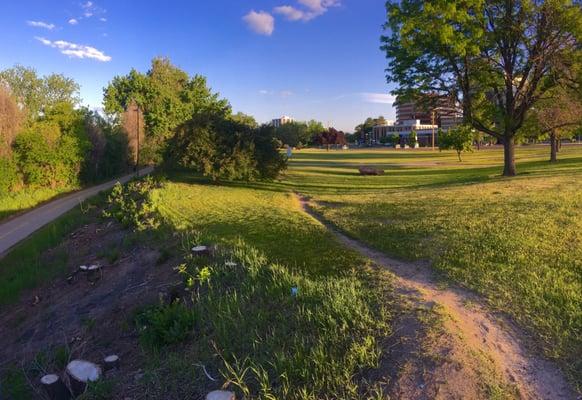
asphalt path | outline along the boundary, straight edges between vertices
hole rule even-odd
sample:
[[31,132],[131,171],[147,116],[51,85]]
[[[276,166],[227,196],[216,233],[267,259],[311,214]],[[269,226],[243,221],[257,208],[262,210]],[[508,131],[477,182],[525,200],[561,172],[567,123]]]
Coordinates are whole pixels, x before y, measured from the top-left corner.
[[[98,193],[111,188],[118,182],[125,183],[134,177],[135,173],[132,173],[99,185],[84,189],[56,199],[31,210],[21,215],[9,219],[3,223],[0,222],[0,259],[4,256],[10,248],[29,236],[36,231],[78,205],[81,202],[96,195]],[[153,171],[153,167],[149,166],[140,170],[140,176],[148,174]]]

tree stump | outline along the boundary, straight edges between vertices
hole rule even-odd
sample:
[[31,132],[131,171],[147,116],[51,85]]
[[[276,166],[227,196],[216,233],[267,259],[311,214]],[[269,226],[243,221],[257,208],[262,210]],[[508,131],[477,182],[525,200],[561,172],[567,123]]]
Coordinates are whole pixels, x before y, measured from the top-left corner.
[[88,382],[94,382],[100,379],[101,375],[101,368],[97,365],[91,362],[83,360],[73,360],[67,365],[66,370],[69,380],[70,386],[74,396],[78,396],[85,392]]
[[91,283],[93,283],[102,278],[102,267],[99,265],[91,265],[87,268],[86,275],[87,280]]
[[216,390],[218,391],[213,391],[207,394],[206,399],[207,400],[236,400],[235,394],[232,392],[228,391]]
[[113,370],[119,369],[120,364],[120,360],[118,356],[116,355],[110,355],[104,358],[104,371],[107,372]]
[[197,245],[199,246],[194,246],[192,249],[192,253],[197,256],[209,256],[210,254],[210,250],[207,246],[201,245]]
[[48,396],[50,400],[67,400],[71,398],[71,395],[69,390],[59,376],[55,374],[51,374],[41,377],[40,381]]

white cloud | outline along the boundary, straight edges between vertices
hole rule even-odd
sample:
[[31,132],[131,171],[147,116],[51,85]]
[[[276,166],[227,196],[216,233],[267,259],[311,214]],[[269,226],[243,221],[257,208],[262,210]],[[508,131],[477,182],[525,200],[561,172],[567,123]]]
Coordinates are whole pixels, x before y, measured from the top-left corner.
[[99,20],[102,22],[107,22],[107,19],[103,17],[102,16]]
[[57,48],[61,53],[70,57],[83,59],[85,58],[94,59],[103,62],[107,62],[111,60],[111,57],[105,54],[101,51],[91,46],[81,45],[61,40],[53,41],[40,37],[36,37],[36,39],[45,45],[53,48]]
[[293,92],[289,90],[284,90],[280,92],[280,96],[284,98],[286,98],[294,95],[294,92]]
[[73,18],[72,18],[68,20],[68,23],[71,25],[76,25],[80,22],[77,19]]
[[373,93],[365,92],[363,93],[359,93],[359,95],[364,101],[369,103],[388,104],[393,104],[396,98],[392,95],[384,93]]
[[42,28],[50,30],[53,30],[55,27],[55,25],[51,23],[47,23],[42,21],[29,21],[31,20],[27,21],[27,25],[34,27]]
[[335,7],[341,4],[339,0],[298,0],[298,2],[306,9],[304,10],[288,5],[279,6],[274,8],[274,13],[282,15],[289,21],[309,21],[327,12],[330,7]]
[[261,89],[263,90],[259,90],[259,94],[263,95],[267,95],[271,93],[267,90]]
[[274,29],[274,17],[270,14],[264,11],[257,12],[253,10],[243,17],[243,19],[247,24],[251,30],[258,34],[269,36],[273,33]]
[[275,6],[274,13],[279,14],[285,16],[287,20],[291,21],[306,20],[307,14],[303,11],[291,6],[287,5],[282,6],[276,7]]

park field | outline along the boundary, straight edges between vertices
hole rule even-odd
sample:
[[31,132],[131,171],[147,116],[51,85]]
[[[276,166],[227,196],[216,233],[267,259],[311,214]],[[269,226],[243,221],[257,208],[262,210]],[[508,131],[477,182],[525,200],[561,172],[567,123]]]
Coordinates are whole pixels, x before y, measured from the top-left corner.
[[[489,309],[508,315],[526,332],[532,347],[558,362],[574,386],[581,387],[582,367],[578,355],[582,350],[582,146],[563,146],[558,164],[548,164],[548,147],[518,147],[518,177],[502,178],[502,150],[491,147],[465,155],[461,164],[454,153],[425,150],[357,149],[344,151],[307,149],[294,152],[285,175],[272,182],[224,182],[218,186],[188,172],[169,173],[155,195],[163,225],[152,232],[128,232],[100,216],[105,195],[77,208],[27,239],[0,261],[0,319],[19,322],[0,342],[2,348],[19,350],[14,340],[31,326],[40,331],[45,320],[11,315],[10,307],[29,307],[36,295],[58,315],[69,316],[68,302],[55,300],[75,295],[93,307],[96,299],[105,299],[88,322],[73,314],[57,329],[89,337],[116,334],[110,340],[129,353],[141,349],[126,362],[125,371],[138,371],[143,378],[123,380],[96,387],[116,399],[147,392],[154,398],[179,399],[186,395],[202,396],[215,385],[201,371],[201,365],[247,398],[315,399],[320,398],[371,399],[395,395],[389,380],[418,390],[417,379],[423,378],[427,388],[438,388],[442,379],[468,397],[505,399],[516,398],[516,391],[487,353],[469,351],[448,310],[404,299],[391,272],[374,266],[370,259],[341,242],[327,228],[304,211],[298,195],[307,196],[320,216],[340,231],[374,249],[413,265],[416,260],[428,260],[439,275],[442,288],[461,286],[479,294]],[[112,272],[106,272],[104,284],[85,287],[61,281],[81,262],[76,239],[91,235],[81,256],[104,260]],[[5,381],[22,390],[21,400],[29,398],[26,382],[38,380],[38,365],[0,371]],[[188,294],[183,303],[156,305],[159,286],[175,283],[178,274],[185,278]],[[213,259],[196,260],[186,255],[195,243],[216,243],[226,252]],[[418,341],[409,350],[397,350],[408,341],[401,321],[416,321],[409,328]],[[386,170],[383,176],[362,177],[357,170],[360,165],[372,165]],[[109,349],[102,340],[90,342],[85,354],[101,354]],[[142,267],[133,282],[114,274]],[[406,361],[392,359],[394,348]],[[134,309],[128,316],[111,310]],[[136,286],[145,292],[141,296],[131,294]],[[236,261],[237,268],[226,267],[226,261]],[[41,342],[43,348],[60,344]],[[107,291],[114,284],[120,291]]]
[[[582,353],[582,145],[563,146],[558,163],[553,165],[548,162],[549,150],[546,146],[519,147],[517,152],[518,176],[514,178],[501,178],[503,153],[500,149],[485,149],[464,155],[464,162],[459,163],[452,152],[373,150],[363,149],[343,152],[304,150],[294,156],[284,184],[315,199],[319,212],[341,230],[379,250],[404,260],[428,260],[444,279],[483,294],[492,308],[509,314],[535,338],[534,342],[543,349],[546,355],[559,360],[580,383],[582,379],[582,364],[578,355]],[[362,177],[357,174],[357,165],[373,165],[386,170],[385,176]]]

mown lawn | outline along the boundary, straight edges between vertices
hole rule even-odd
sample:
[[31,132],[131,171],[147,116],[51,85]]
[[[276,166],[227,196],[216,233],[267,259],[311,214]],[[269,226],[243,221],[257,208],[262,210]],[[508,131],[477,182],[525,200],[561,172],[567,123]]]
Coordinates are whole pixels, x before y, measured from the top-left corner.
[[[559,360],[578,383],[582,383],[582,276],[582,146],[564,146],[557,165],[548,164],[548,147],[523,147],[518,149],[518,177],[510,179],[500,177],[502,151],[488,149],[466,155],[464,163],[455,162],[451,152],[433,153],[424,151],[360,150],[345,152],[304,151],[297,154],[288,173],[288,180],[300,191],[315,197],[324,216],[350,235],[360,239],[376,248],[403,259],[430,259],[437,270],[453,281],[484,294],[494,308],[510,313],[534,337],[548,355]],[[357,175],[357,164],[374,164],[386,169],[386,175],[378,177],[361,177]]]

